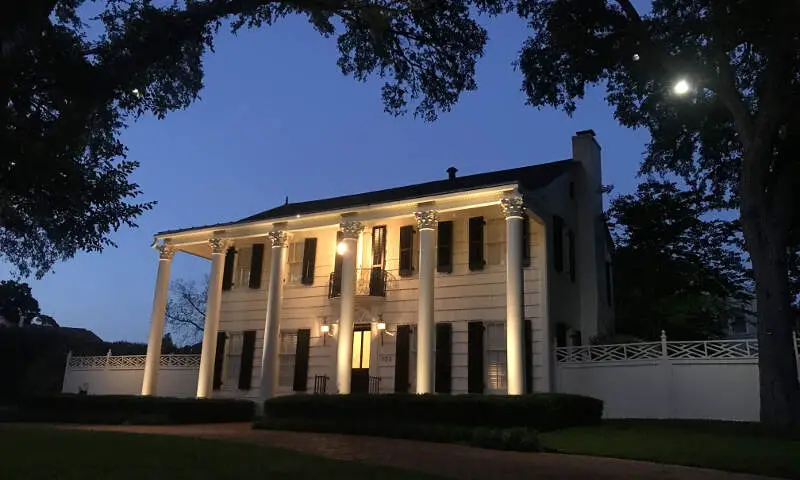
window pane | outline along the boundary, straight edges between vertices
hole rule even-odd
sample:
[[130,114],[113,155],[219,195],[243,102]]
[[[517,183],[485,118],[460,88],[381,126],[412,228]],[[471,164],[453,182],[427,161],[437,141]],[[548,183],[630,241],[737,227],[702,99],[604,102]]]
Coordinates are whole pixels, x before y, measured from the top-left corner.
[[352,368],[356,369],[361,368],[361,353],[362,341],[361,343],[362,336],[362,332],[358,331],[354,332],[353,343]]
[[294,378],[294,369],[295,359],[294,355],[280,355],[279,362],[279,386],[284,387],[289,387],[293,386]]
[[370,355],[371,341],[371,331],[362,331],[362,351],[361,364],[362,368],[369,368]]

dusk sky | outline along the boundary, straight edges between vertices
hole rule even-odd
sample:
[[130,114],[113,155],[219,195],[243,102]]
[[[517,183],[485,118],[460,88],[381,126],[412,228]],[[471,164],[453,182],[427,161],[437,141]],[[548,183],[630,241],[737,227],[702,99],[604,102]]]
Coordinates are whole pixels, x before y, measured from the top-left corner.
[[[105,340],[146,341],[158,256],[150,246],[154,232],[234,220],[279,205],[287,195],[292,202],[356,193],[446,178],[446,168],[454,165],[464,175],[565,159],[571,157],[571,136],[576,131],[593,128],[603,149],[603,182],[615,186],[615,194],[631,192],[648,133],[618,126],[600,88],[589,93],[572,119],[561,111],[528,108],[520,91],[521,76],[511,65],[527,33],[522,21],[509,16],[486,21],[491,38],[478,68],[478,91],[464,95],[458,105],[433,124],[409,116],[396,119],[383,112],[379,80],[361,84],[337,70],[335,40],[322,38],[301,18],[289,18],[273,27],[218,36],[215,53],[206,56],[205,83],[200,100],[185,111],[172,113],[165,121],[145,117],[129,128],[122,138],[129,149],[129,158],[142,163],[134,177],[144,192],[141,200],[158,200],[158,205],[139,219],[138,229],[122,229],[112,237],[119,246],[98,254],[81,254],[71,261],[59,265],[42,281],[28,280],[44,314],[52,315],[61,325],[89,328]],[[211,266],[209,261],[178,253],[173,261],[172,278],[201,279]]]

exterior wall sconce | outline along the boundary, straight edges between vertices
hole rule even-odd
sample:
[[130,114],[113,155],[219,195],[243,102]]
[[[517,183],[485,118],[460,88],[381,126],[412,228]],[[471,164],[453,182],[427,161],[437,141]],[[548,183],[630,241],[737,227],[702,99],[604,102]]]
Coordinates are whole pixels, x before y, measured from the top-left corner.
[[387,330],[387,325],[383,320],[381,315],[379,315],[376,327],[377,327],[378,332],[381,337],[381,345],[385,344],[384,343],[384,335],[394,336],[394,333]]
[[333,336],[332,332],[331,334],[331,329],[329,324],[323,324],[321,325],[320,326],[320,331],[323,341],[323,347],[326,343],[326,338],[329,336]]

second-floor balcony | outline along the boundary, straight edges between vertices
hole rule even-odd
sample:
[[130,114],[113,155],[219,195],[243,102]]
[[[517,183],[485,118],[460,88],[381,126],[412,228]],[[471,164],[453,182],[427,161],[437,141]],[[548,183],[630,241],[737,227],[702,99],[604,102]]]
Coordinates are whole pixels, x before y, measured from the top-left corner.
[[[356,272],[356,290],[355,294],[358,296],[385,297],[387,291],[388,275],[386,270],[380,267],[374,267],[372,268],[358,269]],[[341,296],[341,287],[342,285],[340,272],[334,272],[330,274],[329,285],[329,298],[336,298]]]

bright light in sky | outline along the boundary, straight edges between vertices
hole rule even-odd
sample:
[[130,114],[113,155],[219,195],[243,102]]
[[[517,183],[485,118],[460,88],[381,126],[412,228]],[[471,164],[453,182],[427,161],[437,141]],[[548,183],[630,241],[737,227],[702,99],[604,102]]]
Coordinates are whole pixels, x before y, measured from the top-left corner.
[[685,94],[690,90],[690,86],[687,80],[683,79],[681,79],[674,85],[673,90],[676,94],[681,95]]

